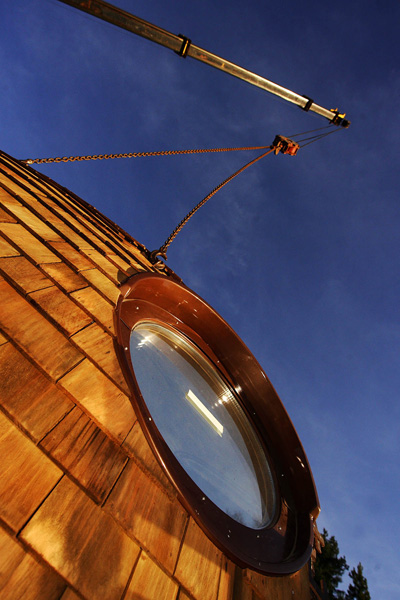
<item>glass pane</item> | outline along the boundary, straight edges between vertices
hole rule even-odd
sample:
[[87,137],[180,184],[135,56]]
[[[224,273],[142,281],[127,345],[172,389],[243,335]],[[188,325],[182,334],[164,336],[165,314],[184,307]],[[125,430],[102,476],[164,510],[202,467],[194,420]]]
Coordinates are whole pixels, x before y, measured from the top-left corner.
[[275,491],[269,465],[259,440],[233,392],[225,383],[211,364],[199,350],[184,337],[158,324],[152,323],[140,323],[131,333],[130,348],[133,367],[140,390],[152,417],[163,438],[183,468],[209,499],[233,519],[253,529],[259,529],[271,523],[275,510]]

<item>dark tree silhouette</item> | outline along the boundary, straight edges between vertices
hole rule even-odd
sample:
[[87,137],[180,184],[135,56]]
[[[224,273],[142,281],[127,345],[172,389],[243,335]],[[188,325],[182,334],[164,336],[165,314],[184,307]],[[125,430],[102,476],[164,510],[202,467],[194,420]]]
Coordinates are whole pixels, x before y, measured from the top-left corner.
[[353,583],[349,584],[346,596],[346,600],[372,600],[368,588],[368,584],[366,579],[363,574],[363,568],[361,563],[359,563],[356,570],[354,567],[350,572],[349,575]]
[[330,600],[346,599],[345,593],[336,589],[342,580],[343,573],[349,568],[344,557],[340,557],[338,544],[334,536],[328,538],[328,533],[325,528],[322,534],[325,544],[322,550],[322,553],[317,556],[315,563],[315,580],[319,583],[323,579],[323,586],[326,590],[329,596]]

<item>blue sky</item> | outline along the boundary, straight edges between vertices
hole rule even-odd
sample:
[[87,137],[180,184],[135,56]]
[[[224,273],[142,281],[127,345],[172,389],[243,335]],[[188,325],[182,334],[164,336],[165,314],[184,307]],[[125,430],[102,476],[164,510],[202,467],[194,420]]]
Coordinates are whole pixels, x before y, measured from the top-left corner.
[[[353,0],[344,5],[317,2],[201,1],[119,0],[117,5],[170,31],[188,36],[194,43],[297,92],[311,97],[320,105],[345,111],[353,125],[300,151],[297,158],[269,155],[214,196],[174,241],[168,253],[168,264],[219,312],[239,334],[262,365],[286,407],[305,447],[316,481],[322,508],[319,525],[337,538],[341,552],[352,567],[362,561],[373,600],[399,599],[399,421],[399,244],[398,157],[400,73],[398,43],[400,3]],[[2,93],[0,97],[1,149],[18,158],[270,144],[276,134],[290,135],[325,125],[325,121],[258,89],[93,18],[53,0],[7,0],[0,5],[0,60],[2,67]],[[37,167],[98,208],[150,249],[158,248],[190,208],[256,153],[229,154],[138,159]]]

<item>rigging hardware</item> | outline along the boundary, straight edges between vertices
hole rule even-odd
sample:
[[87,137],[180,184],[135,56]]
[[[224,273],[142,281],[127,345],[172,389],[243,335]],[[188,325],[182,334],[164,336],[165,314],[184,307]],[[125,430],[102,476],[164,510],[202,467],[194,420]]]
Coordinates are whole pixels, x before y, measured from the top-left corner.
[[256,150],[261,150],[269,148],[271,146],[250,146],[246,147],[215,148],[207,149],[166,150],[162,151],[143,152],[112,154],[88,155],[45,158],[25,159],[20,161],[27,165],[38,164],[61,163],[80,161],[103,160],[121,158],[131,158],[152,157],[161,156],[184,155],[194,154],[213,153]]
[[349,127],[350,122],[344,118],[345,114],[340,114],[337,109],[330,110],[322,107],[317,104],[307,96],[301,95],[281,86],[193,44],[189,38],[180,34],[176,35],[131,14],[102,0],[58,0],[64,3],[81,10],[108,22],[168,48],[172,50],[183,57],[190,57],[218,69],[278,96],[283,99],[295,104],[304,110],[313,112],[327,119],[330,123],[345,128]]

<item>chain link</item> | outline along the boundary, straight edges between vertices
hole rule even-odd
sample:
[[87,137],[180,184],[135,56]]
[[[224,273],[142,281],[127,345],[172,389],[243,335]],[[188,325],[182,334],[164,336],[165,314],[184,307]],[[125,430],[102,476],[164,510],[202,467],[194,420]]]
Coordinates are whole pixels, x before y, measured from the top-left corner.
[[197,211],[214,195],[224,186],[246,169],[264,157],[273,152],[274,148],[270,146],[267,146],[268,151],[260,155],[240,168],[221,183],[215,188],[192,209],[176,227],[162,246],[157,250],[151,252],[151,258],[155,263],[158,257],[160,256],[166,260],[166,253],[169,246],[184,226]]
[[20,161],[28,165],[35,164],[63,163],[70,162],[81,161],[100,160],[122,158],[130,158],[149,157],[164,156],[179,155],[194,154],[211,153],[239,151],[261,150],[269,148],[269,146],[253,146],[249,147],[218,148],[206,149],[171,150],[147,152],[111,154],[92,155],[46,158],[42,158],[28,159]]

